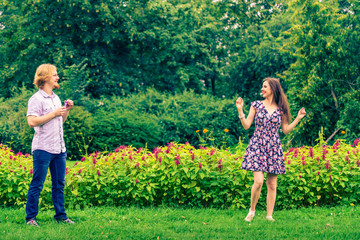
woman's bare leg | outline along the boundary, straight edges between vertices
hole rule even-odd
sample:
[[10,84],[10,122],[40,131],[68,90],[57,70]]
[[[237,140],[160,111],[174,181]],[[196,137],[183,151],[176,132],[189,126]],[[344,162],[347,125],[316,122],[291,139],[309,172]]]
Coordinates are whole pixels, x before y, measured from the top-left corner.
[[245,219],[245,221],[249,221],[250,222],[255,215],[255,209],[259,199],[261,191],[261,188],[263,184],[264,179],[264,175],[263,172],[253,172],[254,177],[254,181],[251,192],[251,204],[249,212]]
[[254,181],[251,192],[251,205],[250,209],[251,211],[255,211],[256,206],[258,202],[261,192],[261,188],[263,184],[264,178],[264,173],[262,172],[253,172],[254,177]]
[[267,219],[272,220],[272,216],[275,204],[276,197],[277,181],[277,175],[275,174],[267,174],[267,178],[266,182],[267,184],[267,188],[268,192],[267,193]]

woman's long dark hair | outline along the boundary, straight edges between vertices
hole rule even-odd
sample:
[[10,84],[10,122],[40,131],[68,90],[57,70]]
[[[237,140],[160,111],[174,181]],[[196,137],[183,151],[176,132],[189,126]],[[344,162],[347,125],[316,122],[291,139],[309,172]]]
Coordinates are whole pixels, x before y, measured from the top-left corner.
[[288,123],[290,122],[291,116],[289,105],[287,98],[280,84],[280,83],[279,79],[275,78],[266,78],[262,81],[264,82],[268,82],[274,97],[274,100],[276,104],[280,110],[283,116],[284,116]]

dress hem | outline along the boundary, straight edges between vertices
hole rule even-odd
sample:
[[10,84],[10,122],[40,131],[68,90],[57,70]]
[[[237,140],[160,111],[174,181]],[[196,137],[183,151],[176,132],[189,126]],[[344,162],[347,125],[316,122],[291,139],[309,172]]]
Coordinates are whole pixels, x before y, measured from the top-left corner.
[[258,172],[268,173],[278,175],[286,175],[286,172],[282,173],[278,173],[272,172],[261,170],[252,169],[240,168],[243,170],[255,172],[255,171]]

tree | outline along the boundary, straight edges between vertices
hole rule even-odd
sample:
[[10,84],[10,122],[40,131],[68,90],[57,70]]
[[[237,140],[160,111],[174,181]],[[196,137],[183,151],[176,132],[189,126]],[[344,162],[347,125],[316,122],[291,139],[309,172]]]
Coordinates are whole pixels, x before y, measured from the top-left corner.
[[359,46],[360,42],[358,34],[359,24],[359,18],[353,13],[359,11],[359,3],[354,1],[351,11],[343,11],[337,1],[315,1],[311,0],[301,1],[296,0],[291,2],[290,7],[294,9],[294,24],[290,32],[291,41],[297,49],[295,55],[297,60],[284,75],[289,86],[288,94],[294,111],[302,107],[307,108],[307,116],[298,129],[290,134],[289,139],[296,137],[293,141],[297,144],[313,144],[317,138],[320,127],[324,127],[324,134],[328,137],[342,129],[346,129],[351,123],[346,121],[350,109],[359,110]]
[[291,28],[291,21],[288,14],[286,5],[277,3],[274,1],[251,1],[235,4],[230,2],[226,20],[229,27],[229,38],[226,43],[226,47],[229,51],[226,61],[227,62],[222,71],[225,73],[221,91],[224,96],[239,96],[244,97],[250,100],[254,100],[259,98],[258,92],[261,87],[262,81],[265,77],[276,77],[288,68],[295,59],[288,50],[284,50],[287,40],[282,33]]
[[4,12],[0,16],[0,21],[5,27],[1,32],[1,44],[0,83],[8,88],[1,89],[0,96],[10,97],[12,87],[20,87],[24,82],[27,87],[32,87],[32,75],[39,64],[46,62],[52,63],[58,66],[60,71],[74,65],[78,65],[86,60],[86,67],[83,75],[88,75],[86,82],[86,92],[96,97],[102,95],[121,94],[123,89],[127,91],[132,88],[131,77],[128,77],[125,66],[128,59],[126,45],[126,38],[123,28],[125,2],[103,1],[99,4],[97,1],[73,0],[52,1],[46,0],[37,1],[33,0],[27,0],[20,3],[9,1],[3,1],[0,8]]
[[205,93],[209,91],[215,93],[215,79],[218,74],[217,69],[219,55],[221,54],[218,49],[222,32],[222,24],[217,18],[217,12],[216,5],[212,0],[192,1],[158,1],[154,1],[138,2],[134,1],[130,2],[128,10],[130,17],[126,27],[130,37],[130,43],[128,47],[135,62],[132,68],[139,85],[141,88],[153,87],[161,91],[167,91],[172,93],[184,91],[186,89],[192,89],[199,93]]

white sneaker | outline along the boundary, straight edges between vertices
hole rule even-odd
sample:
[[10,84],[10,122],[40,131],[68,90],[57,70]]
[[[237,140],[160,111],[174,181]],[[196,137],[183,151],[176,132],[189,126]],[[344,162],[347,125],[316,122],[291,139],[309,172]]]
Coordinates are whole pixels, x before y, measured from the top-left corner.
[[275,221],[275,218],[274,220],[272,216],[267,216],[266,219],[270,221]]

